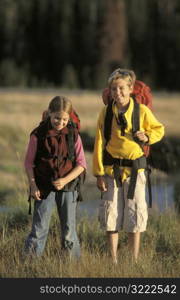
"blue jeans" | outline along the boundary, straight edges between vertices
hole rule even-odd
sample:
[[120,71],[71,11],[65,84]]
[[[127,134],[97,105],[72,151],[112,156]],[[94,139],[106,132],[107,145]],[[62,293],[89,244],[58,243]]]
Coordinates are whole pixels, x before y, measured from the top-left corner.
[[49,230],[50,221],[53,209],[56,204],[60,220],[61,230],[62,244],[62,248],[68,252],[72,257],[79,258],[80,256],[80,246],[76,230],[76,218],[77,196],[77,191],[71,191],[67,192],[59,191],[57,192],[51,192],[46,199],[39,201],[35,201],[32,228],[31,232],[27,238],[25,242],[25,253],[27,254],[31,253],[40,256],[43,252],[46,242]]

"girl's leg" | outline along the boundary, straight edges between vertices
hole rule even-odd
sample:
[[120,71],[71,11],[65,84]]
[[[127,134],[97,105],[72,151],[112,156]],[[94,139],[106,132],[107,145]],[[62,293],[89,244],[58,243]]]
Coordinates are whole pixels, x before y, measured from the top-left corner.
[[40,201],[35,201],[34,206],[34,212],[33,217],[32,228],[31,232],[27,238],[25,242],[25,253],[28,254],[32,254],[41,255],[44,249],[47,238],[52,210],[55,204],[55,192],[51,192],[46,199],[44,199]]
[[80,256],[80,246],[79,241],[76,230],[76,219],[77,197],[77,191],[67,191],[69,192],[58,191],[56,195],[56,200],[58,212],[60,219],[61,226],[62,244],[62,248],[68,251],[68,252],[72,257],[79,258]]
[[107,237],[109,249],[111,256],[113,260],[113,263],[117,264],[117,256],[118,240],[118,232],[116,231],[107,231]]
[[139,253],[140,245],[140,234],[142,233],[138,232],[134,232],[136,233],[129,233],[128,235],[129,239],[128,243],[129,241],[129,245],[130,251],[131,251],[136,262],[137,262],[138,257]]

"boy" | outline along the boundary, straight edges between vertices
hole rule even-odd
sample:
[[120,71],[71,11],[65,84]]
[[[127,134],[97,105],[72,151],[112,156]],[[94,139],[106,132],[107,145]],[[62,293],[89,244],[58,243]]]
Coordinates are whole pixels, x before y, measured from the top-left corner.
[[137,262],[140,244],[140,233],[146,230],[148,215],[148,210],[145,195],[146,175],[145,177],[146,161],[142,147],[142,144],[152,144],[158,142],[164,136],[164,127],[155,117],[147,106],[140,104],[140,130],[135,133],[132,132],[132,115],[134,106],[134,102],[130,95],[133,91],[133,87],[136,77],[134,72],[129,70],[117,69],[109,76],[108,83],[112,100],[112,126],[110,139],[106,142],[104,135],[104,127],[108,106],[104,107],[99,116],[96,133],[93,158],[93,173],[97,178],[97,187],[101,190],[102,194],[99,211],[99,218],[101,227],[105,229],[107,233],[108,244],[113,261],[116,265],[117,263],[118,231],[123,228],[128,234],[128,242],[134,258]]

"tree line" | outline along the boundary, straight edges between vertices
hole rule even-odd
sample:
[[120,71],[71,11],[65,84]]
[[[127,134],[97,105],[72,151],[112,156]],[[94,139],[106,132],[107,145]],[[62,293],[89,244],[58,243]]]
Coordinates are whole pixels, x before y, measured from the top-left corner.
[[180,23],[180,0],[174,0],[75,0],[33,0],[29,1],[19,0],[0,0],[0,86],[49,87],[59,87],[93,89],[102,88],[105,84],[109,73],[116,67],[132,68],[136,73],[138,78],[143,80],[156,89],[179,90],[180,64],[180,37],[179,33]]

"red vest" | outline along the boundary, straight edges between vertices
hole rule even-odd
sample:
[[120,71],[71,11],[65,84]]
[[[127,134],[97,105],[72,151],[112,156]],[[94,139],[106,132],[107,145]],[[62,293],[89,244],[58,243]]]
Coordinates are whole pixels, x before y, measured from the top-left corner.
[[[38,140],[37,145],[37,151],[35,159],[35,164],[34,171],[36,183],[41,193],[41,198],[46,198],[50,191],[56,191],[53,185],[52,186],[52,181],[65,176],[74,168],[75,162],[75,156],[73,160],[69,158],[68,135],[70,132],[70,128],[66,127],[59,131],[55,131],[52,127],[48,118],[46,122],[41,122],[37,128],[33,130],[32,134],[36,135]],[[74,142],[77,141],[78,131],[73,127]]]

